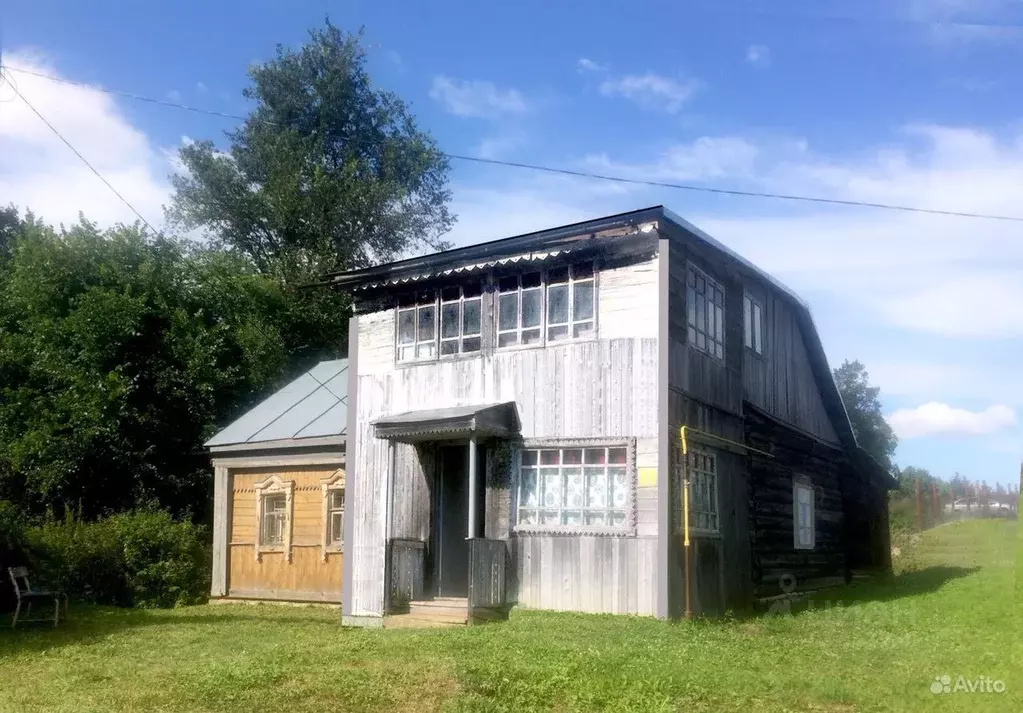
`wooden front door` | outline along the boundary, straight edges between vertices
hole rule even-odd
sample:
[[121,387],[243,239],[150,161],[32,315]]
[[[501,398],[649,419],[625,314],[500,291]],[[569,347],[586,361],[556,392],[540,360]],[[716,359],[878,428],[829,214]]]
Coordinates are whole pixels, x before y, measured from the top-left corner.
[[440,447],[437,477],[438,491],[433,521],[437,545],[436,569],[437,595],[447,597],[466,597],[468,593],[468,477],[468,447],[463,445]]

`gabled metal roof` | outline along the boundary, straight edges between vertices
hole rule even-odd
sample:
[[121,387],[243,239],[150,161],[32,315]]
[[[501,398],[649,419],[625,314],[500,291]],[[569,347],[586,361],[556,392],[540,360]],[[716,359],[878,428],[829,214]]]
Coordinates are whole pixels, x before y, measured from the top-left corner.
[[320,363],[270,396],[223,429],[203,445],[212,448],[243,444],[252,444],[343,436],[346,432],[347,408],[348,359],[338,359]]

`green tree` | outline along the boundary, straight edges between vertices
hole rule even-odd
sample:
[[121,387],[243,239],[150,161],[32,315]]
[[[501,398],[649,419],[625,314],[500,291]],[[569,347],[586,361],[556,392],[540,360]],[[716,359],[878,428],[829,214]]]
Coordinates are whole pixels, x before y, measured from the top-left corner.
[[[223,153],[210,141],[199,141],[181,149],[180,158],[188,172],[172,177],[175,192],[168,216],[172,223],[185,229],[205,231],[213,240],[248,257],[260,272],[292,285],[312,281],[332,269],[354,269],[426,248],[445,248],[442,237],[455,222],[446,205],[451,197],[446,185],[449,166],[430,135],[420,130],[405,104],[395,94],[375,88],[367,71],[362,35],[343,32],[328,21],[324,29],[312,31],[308,42],[297,51],[278,46],[275,59],[249,69],[251,83],[243,94],[256,105],[240,129],[226,133],[231,147]],[[346,302],[322,289],[297,294],[309,310],[318,309],[331,315],[322,322],[333,330],[328,343],[344,343],[346,335]]]
[[883,415],[879,387],[870,385],[868,372],[860,362],[845,360],[842,365],[834,370],[834,376],[859,444],[889,471],[893,466],[892,460],[898,443],[897,437]]
[[208,502],[209,460],[200,445],[217,427],[238,414],[281,380],[288,365],[297,368],[320,355],[307,336],[317,331],[281,284],[258,273],[245,258],[147,234],[133,226],[102,231],[84,220],[60,233],[32,221],[23,221],[9,258],[0,270],[0,500],[8,499],[26,513],[79,511],[86,519],[155,501],[177,513],[203,514]]

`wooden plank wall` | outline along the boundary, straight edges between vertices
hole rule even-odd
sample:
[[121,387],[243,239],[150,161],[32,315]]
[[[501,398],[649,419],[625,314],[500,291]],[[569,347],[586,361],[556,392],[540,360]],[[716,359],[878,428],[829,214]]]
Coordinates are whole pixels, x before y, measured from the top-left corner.
[[764,347],[762,356],[743,348],[743,393],[746,400],[776,417],[820,439],[837,444],[839,440],[826,409],[811,366],[804,339],[790,303],[778,297],[775,292],[752,280],[746,280],[745,288],[763,305]]
[[[328,553],[326,563],[322,560],[323,517],[323,496],[320,480],[334,474],[336,467],[297,466],[293,467],[249,468],[232,471],[230,538],[228,565],[227,595],[234,597],[340,602],[342,553]],[[258,536],[255,485],[274,474],[286,480],[294,480],[292,523],[292,561],[288,563],[283,552],[262,552],[260,561],[256,560],[254,547]]]
[[[738,442],[742,441],[742,390],[743,346],[742,281],[738,274],[727,266],[720,257],[686,240],[675,238],[669,244],[669,431],[672,435],[672,462],[674,468],[680,455],[679,428],[684,425]],[[718,469],[719,537],[693,537],[690,558],[693,581],[690,588],[691,604],[695,613],[711,614],[747,608],[751,601],[748,499],[748,477],[744,456],[719,447],[696,444],[716,454]],[[686,274],[689,261],[721,284],[725,291],[725,357],[723,361],[687,346]],[[683,613],[685,586],[681,521],[673,522],[669,553],[669,615],[678,617]],[[681,491],[672,488],[673,513],[680,512]]]
[[[394,464],[395,474],[405,478],[415,471],[394,461],[389,444],[374,437],[368,424],[382,414],[475,403],[516,402],[524,438],[572,438],[637,437],[637,467],[657,467],[657,415],[656,264],[649,259],[598,273],[598,340],[498,352],[485,347],[480,357],[398,367],[394,362],[394,310],[359,315],[357,415],[352,422],[356,438],[354,458],[360,479],[353,508],[353,542],[349,548],[353,566],[352,607],[354,616],[380,616],[383,611],[383,581],[388,474]],[[523,583],[521,604],[549,608],[582,607],[579,591],[608,589],[608,601],[624,595],[628,608],[650,614],[653,610],[656,539],[656,472],[651,483],[639,490],[637,537],[599,537],[600,545],[586,546],[585,556],[601,559],[585,565],[562,558],[578,556],[579,551],[553,543],[565,537],[531,536],[529,567],[515,560],[511,578]],[[488,478],[485,520],[487,537],[510,538],[511,475]],[[553,590],[542,587],[543,571],[575,572],[579,578],[569,594],[552,600]],[[627,578],[649,578],[619,585],[620,577],[604,578],[605,556],[620,557],[627,550],[643,561],[628,565],[613,558],[615,568],[628,568]],[[484,320],[489,323],[494,303],[485,295]],[[402,527],[403,509],[392,510],[393,526]],[[500,449],[489,449],[488,462],[499,456]],[[395,493],[406,486],[394,483]]]
[[[768,458],[752,455],[750,462],[750,494],[751,550],[754,588],[757,596],[767,596],[782,593],[782,576],[793,577],[796,591],[839,583],[846,577],[846,537],[844,517],[843,487],[849,468],[841,451],[813,440],[751,410],[746,417],[747,440],[752,447],[769,451],[776,457]],[[814,489],[815,503],[815,547],[811,550],[797,550],[794,544],[793,479],[796,475],[809,477]]]

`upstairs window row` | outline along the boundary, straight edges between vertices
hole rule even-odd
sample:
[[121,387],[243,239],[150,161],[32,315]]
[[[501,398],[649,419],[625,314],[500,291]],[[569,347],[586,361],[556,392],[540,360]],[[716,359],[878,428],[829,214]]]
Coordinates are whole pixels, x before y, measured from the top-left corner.
[[[687,287],[686,292],[688,332],[687,337],[689,345],[719,359],[724,359],[725,331],[724,327],[725,305],[725,292],[722,285],[691,264],[687,271]],[[743,297],[744,346],[761,356],[764,350],[764,327],[762,306],[756,298],[746,291]]]
[[[593,263],[581,264],[498,278],[496,299],[496,343],[498,348],[537,345],[548,342],[595,337],[595,287]],[[397,310],[397,357],[399,362],[435,359],[479,352],[482,348],[483,326],[483,292],[481,282],[426,291],[401,297]]]

